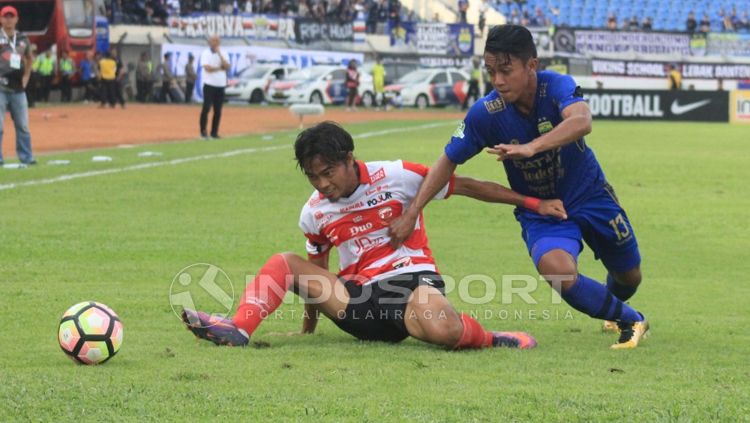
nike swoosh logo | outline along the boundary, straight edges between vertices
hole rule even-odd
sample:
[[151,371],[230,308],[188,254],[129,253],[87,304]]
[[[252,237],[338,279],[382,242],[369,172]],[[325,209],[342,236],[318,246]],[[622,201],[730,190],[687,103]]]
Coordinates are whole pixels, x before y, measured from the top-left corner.
[[679,104],[678,100],[674,100],[671,105],[670,110],[672,114],[677,115],[681,115],[701,107],[711,102],[710,98],[698,102],[682,105]]

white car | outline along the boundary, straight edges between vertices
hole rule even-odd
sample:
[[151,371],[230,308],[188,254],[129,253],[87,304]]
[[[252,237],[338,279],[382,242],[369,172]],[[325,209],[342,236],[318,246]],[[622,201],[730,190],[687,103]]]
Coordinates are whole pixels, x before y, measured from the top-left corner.
[[250,103],[260,103],[266,100],[266,92],[271,83],[275,81],[284,79],[296,69],[290,66],[262,64],[249,67],[240,72],[238,76],[229,80],[225,92],[225,97],[228,101],[233,100],[246,101]]
[[396,83],[385,87],[385,97],[392,102],[397,102],[405,106],[415,106],[421,109],[430,106],[441,106],[453,104],[462,104],[468,92],[468,85],[469,75],[460,70],[430,69],[420,69],[409,73],[400,78]]
[[[296,71],[283,80],[272,82],[267,93],[268,101],[278,103],[342,104],[346,103],[347,91],[345,84],[346,78],[346,68],[339,66],[315,66]],[[371,76],[360,72],[360,83],[356,103],[368,107],[372,106],[374,99],[374,91]]]

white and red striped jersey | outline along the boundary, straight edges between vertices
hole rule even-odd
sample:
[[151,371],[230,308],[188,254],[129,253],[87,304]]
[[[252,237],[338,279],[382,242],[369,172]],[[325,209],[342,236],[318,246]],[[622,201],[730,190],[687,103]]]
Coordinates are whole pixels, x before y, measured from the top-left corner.
[[[350,197],[331,202],[316,190],[302,209],[299,224],[307,239],[306,245],[309,258],[316,258],[328,254],[332,245],[338,248],[340,264],[339,276],[361,285],[400,274],[423,271],[438,271],[429,247],[421,213],[413,232],[400,248],[394,250],[389,244],[388,227],[389,221],[401,215],[411,203],[429,169],[424,165],[400,161],[364,162],[356,161],[360,174],[360,184]],[[446,198],[453,192],[454,176],[450,181],[436,196],[436,200]]]

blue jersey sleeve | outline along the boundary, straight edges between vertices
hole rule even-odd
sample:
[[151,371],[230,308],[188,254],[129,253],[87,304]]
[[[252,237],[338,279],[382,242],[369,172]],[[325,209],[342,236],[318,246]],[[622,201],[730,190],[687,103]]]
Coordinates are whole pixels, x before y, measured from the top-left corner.
[[548,88],[551,96],[558,105],[559,111],[560,112],[568,106],[581,101],[585,101],[573,78],[568,75],[557,75],[550,83]]
[[480,98],[469,111],[454,133],[444,150],[447,157],[455,164],[462,164],[480,152],[486,145],[486,143],[481,126],[482,122],[486,120],[485,109]]

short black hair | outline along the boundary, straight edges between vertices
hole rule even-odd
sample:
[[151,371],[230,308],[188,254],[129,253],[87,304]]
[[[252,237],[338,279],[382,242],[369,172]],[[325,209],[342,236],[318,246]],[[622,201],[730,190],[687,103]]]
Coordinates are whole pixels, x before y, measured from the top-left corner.
[[303,131],[298,135],[294,146],[297,163],[299,168],[304,170],[315,157],[320,157],[320,159],[328,164],[338,164],[346,161],[348,154],[354,151],[354,144],[351,135],[336,122],[329,121],[325,121]]
[[535,43],[531,32],[526,28],[520,25],[505,24],[494,26],[490,29],[485,46],[485,53],[506,55],[507,60],[510,61],[510,56],[516,57],[525,63],[530,59],[538,57]]

